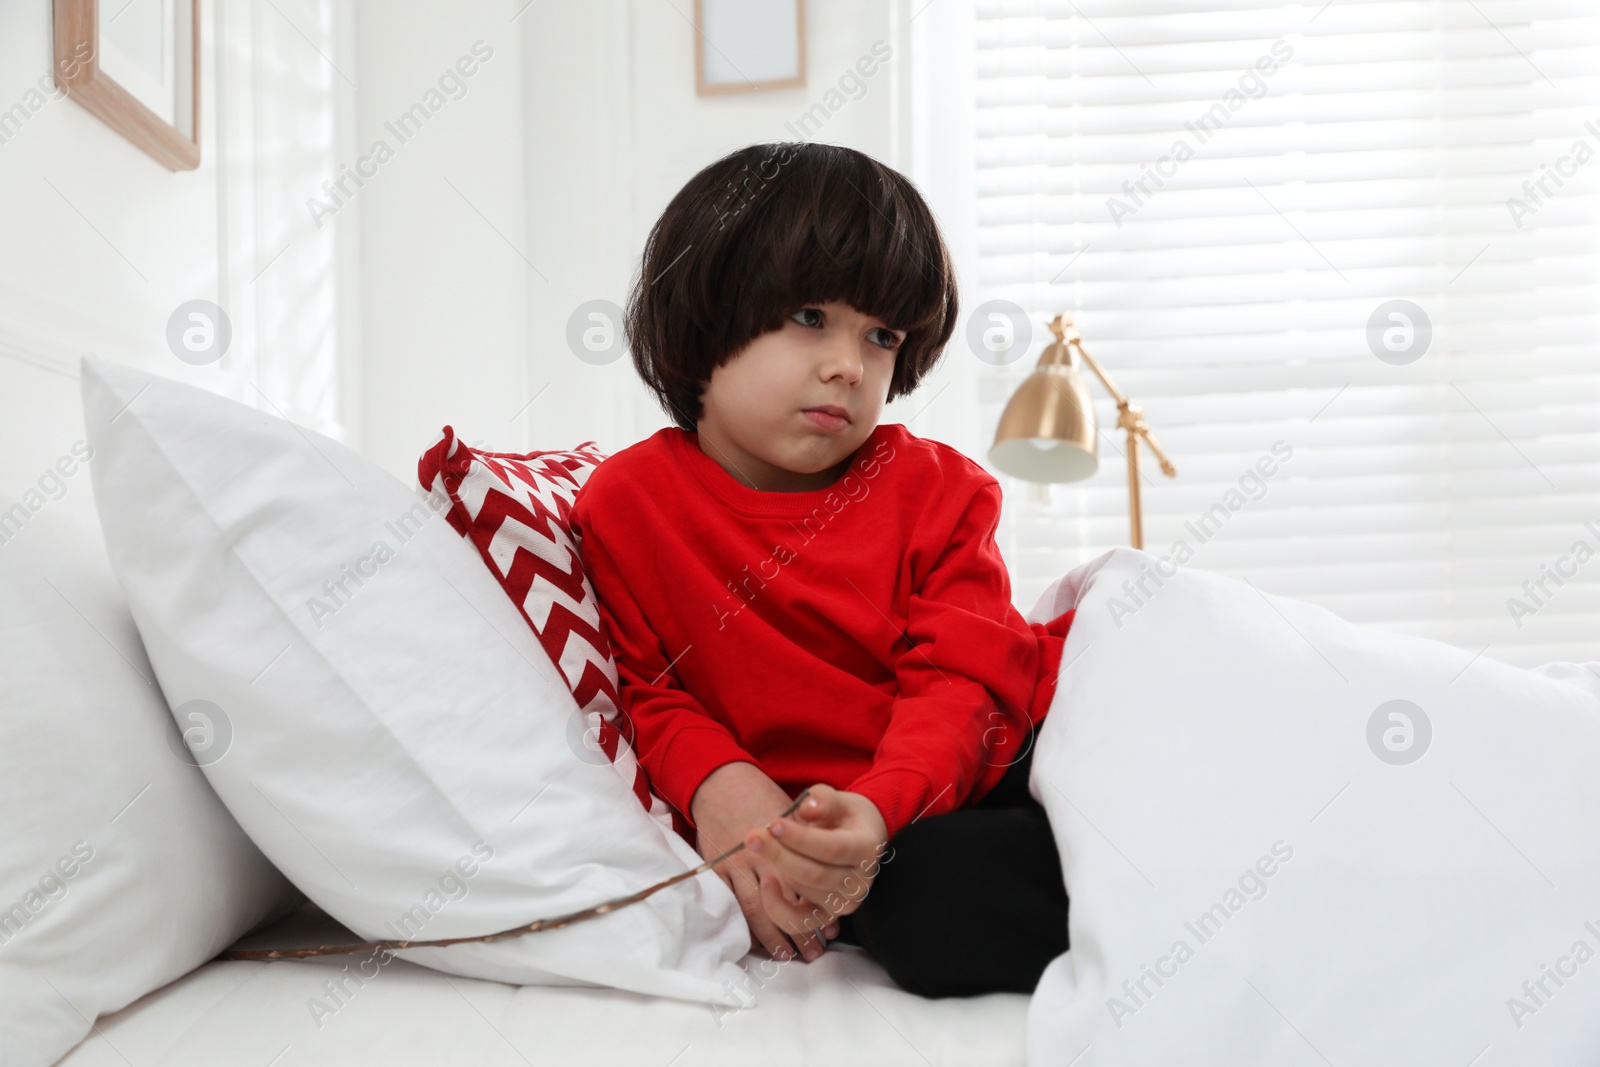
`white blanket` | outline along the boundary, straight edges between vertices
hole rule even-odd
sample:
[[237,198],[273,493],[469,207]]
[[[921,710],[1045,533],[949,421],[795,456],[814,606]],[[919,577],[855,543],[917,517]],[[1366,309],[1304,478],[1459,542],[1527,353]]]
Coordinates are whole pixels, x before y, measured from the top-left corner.
[[1117,549],[1073,571],[1049,588],[1027,618],[1041,622],[1075,606],[1055,702],[1039,734],[1030,785],[1054,827],[1070,897],[1069,950],[1049,965],[1029,1005],[1028,1055],[1034,1067],[1447,1065],[1479,1067],[1600,1064],[1600,662],[1519,669],[1441,643],[1370,630],[1304,602],[1267,595],[1246,582],[1180,567],[1133,549]]

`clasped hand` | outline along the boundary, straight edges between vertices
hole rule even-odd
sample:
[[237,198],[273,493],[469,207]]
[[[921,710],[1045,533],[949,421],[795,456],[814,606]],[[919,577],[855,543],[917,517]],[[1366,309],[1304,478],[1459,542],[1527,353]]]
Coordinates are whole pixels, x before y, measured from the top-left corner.
[[810,961],[824,949],[818,938],[838,936],[837,917],[858,909],[876,875],[887,837],[885,824],[875,804],[866,797],[821,784],[812,786],[808,800],[791,816],[776,818],[791,802],[785,791],[754,765],[743,761],[724,764],[703,781],[691,803],[699,853],[710,860],[743,841],[746,847],[712,868],[734,893],[750,928],[754,947],[760,945],[775,959],[791,959],[796,950]]
[[[810,795],[793,814],[749,832],[744,838],[747,848],[766,859],[770,867],[760,873],[761,898],[767,914],[785,933],[795,936],[821,929],[825,938],[838,936],[837,916],[851,914],[860,907],[876,875],[887,841],[886,825],[875,804],[865,796],[818,783],[810,788]],[[820,952],[808,939],[802,947],[808,961]]]

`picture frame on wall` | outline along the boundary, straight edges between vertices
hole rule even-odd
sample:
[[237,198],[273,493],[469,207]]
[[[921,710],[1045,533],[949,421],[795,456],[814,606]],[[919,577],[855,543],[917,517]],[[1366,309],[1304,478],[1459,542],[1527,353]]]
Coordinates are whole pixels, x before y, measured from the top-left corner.
[[805,0],[694,0],[696,95],[707,96],[798,88],[805,86]]
[[199,166],[200,0],[54,0],[54,75],[57,86],[118,133],[172,171],[191,170]]

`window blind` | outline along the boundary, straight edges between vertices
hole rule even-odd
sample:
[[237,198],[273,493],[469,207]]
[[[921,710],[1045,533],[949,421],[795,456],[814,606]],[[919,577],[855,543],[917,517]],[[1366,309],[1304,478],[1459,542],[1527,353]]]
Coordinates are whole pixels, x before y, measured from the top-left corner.
[[[1174,481],[1144,455],[1145,548],[1160,557],[1186,545],[1193,566],[1251,579],[1260,589],[1316,602],[1357,623],[1439,639],[1515,664],[1600,660],[1600,56],[1600,19],[1590,4],[1549,0],[1425,0],[1187,3],[1176,0],[976,0],[976,266],[968,305],[1010,300],[1033,320],[1033,341],[1021,358],[981,369],[978,392],[984,443],[991,441],[1005,400],[1033,368],[1057,311],[1075,316],[1089,350],[1137,404],[1179,469]],[[1114,406],[1091,377],[1102,431],[1097,475],[1038,494],[1008,478],[1000,539],[1023,610],[1064,571],[1128,540],[1126,476]]]

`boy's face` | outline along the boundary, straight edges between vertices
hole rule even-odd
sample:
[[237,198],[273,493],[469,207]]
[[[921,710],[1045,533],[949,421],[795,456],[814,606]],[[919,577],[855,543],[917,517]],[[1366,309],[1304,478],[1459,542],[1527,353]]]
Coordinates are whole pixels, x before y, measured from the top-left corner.
[[[698,425],[700,448],[741,483],[763,491],[804,491],[826,487],[840,476],[848,460],[878,423],[905,333],[838,301],[800,308],[778,329],[759,336],[714,371],[702,394],[703,413]],[[846,419],[827,418],[806,409],[841,408]]]

